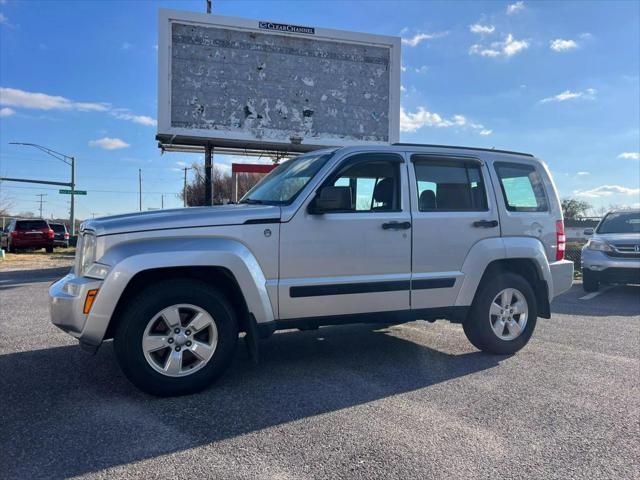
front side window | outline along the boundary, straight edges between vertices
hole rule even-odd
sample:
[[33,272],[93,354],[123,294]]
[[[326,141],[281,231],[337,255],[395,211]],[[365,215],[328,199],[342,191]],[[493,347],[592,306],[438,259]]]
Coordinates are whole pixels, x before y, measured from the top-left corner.
[[283,205],[291,203],[308,183],[326,163],[332,156],[333,152],[320,155],[316,154],[306,154],[284,162],[267,175],[242,197],[239,203]]
[[480,167],[477,163],[461,160],[436,159],[427,157],[413,156],[417,184],[418,196],[418,210],[423,212],[438,211],[487,211],[487,202],[485,189]]
[[612,212],[607,214],[600,223],[597,228],[597,233],[602,234],[625,233],[640,233],[640,212],[635,211],[631,212]]
[[333,186],[350,188],[352,202],[351,211],[358,212],[394,211],[400,211],[400,187],[399,162],[395,161],[375,160],[373,155],[371,161],[360,161],[340,171],[330,184]]
[[542,178],[533,166],[520,164],[496,162],[495,169],[499,178],[504,196],[507,210],[518,212],[542,212],[548,210],[548,204],[544,189]]

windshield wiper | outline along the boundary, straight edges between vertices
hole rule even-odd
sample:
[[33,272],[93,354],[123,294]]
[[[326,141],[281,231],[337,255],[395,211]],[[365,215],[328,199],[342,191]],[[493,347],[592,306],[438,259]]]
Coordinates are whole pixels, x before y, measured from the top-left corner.
[[248,198],[244,199],[243,199],[238,203],[248,204],[252,204],[259,205],[264,204],[264,202],[260,200]]

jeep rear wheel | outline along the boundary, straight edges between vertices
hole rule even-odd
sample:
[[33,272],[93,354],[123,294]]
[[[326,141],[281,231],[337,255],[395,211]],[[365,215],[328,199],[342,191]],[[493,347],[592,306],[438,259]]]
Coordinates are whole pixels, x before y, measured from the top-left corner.
[[529,283],[521,276],[509,273],[504,273],[490,279],[486,284],[481,286],[472,306],[469,316],[463,323],[464,332],[471,343],[482,351],[497,354],[512,354],[524,347],[528,342],[535,328],[537,317],[536,301],[534,293]]
[[179,279],[150,286],[130,301],[119,322],[114,339],[114,347],[119,364],[127,378],[139,388],[151,394],[163,396],[194,393],[207,387],[225,371],[233,357],[238,339],[238,327],[234,311],[224,296],[205,282],[187,279]]

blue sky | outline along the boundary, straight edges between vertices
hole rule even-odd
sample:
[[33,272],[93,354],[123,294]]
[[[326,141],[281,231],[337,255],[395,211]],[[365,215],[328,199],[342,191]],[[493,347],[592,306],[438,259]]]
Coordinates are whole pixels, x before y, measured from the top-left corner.
[[[517,149],[534,153],[548,162],[562,195],[584,199],[596,206],[640,204],[640,2],[350,2],[328,1],[314,2],[214,1],[214,13],[322,27],[401,36],[403,40],[401,141]],[[13,141],[34,142],[77,157],[77,188],[90,191],[88,197],[77,197],[79,218],[137,210],[138,168],[143,170],[144,208],[159,208],[163,193],[165,207],[182,206],[176,194],[182,188],[182,164],[202,159],[194,154],[160,154],[154,139],[157,108],[157,11],[159,7],[202,12],[206,1],[0,1],[0,175],[68,181],[68,166],[37,151],[8,144]],[[13,203],[12,212],[38,211],[37,193],[45,193],[44,215],[67,216],[68,197],[57,194],[58,189],[3,182],[0,197]],[[215,161],[224,167],[232,157],[216,155]]]

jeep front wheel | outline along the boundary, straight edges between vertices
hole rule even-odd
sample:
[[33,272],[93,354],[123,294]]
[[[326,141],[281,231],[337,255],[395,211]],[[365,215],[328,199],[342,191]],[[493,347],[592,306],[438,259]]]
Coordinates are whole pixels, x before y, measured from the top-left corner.
[[194,393],[207,387],[226,370],[233,356],[238,339],[238,327],[233,309],[224,296],[206,283],[194,280],[182,279],[150,286],[129,302],[119,322],[114,339],[114,348],[121,368],[129,380],[141,389],[151,394],[163,396]]
[[537,320],[537,312],[535,295],[529,283],[521,276],[509,273],[505,273],[494,277],[488,282],[481,286],[472,306],[469,316],[463,323],[464,332],[471,343],[482,351],[497,354],[512,354],[524,347],[532,336]]

